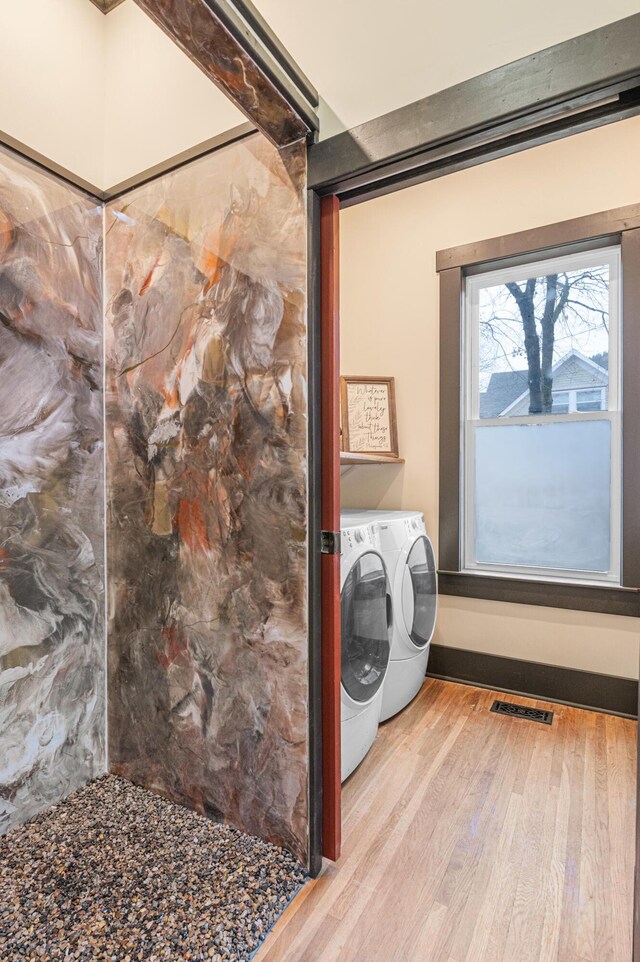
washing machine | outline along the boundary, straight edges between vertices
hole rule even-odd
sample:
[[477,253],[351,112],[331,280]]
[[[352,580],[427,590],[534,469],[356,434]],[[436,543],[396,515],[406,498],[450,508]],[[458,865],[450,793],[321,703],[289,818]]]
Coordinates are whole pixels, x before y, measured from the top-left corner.
[[391,585],[394,616],[390,661],[384,682],[380,720],[384,721],[401,711],[416,696],[424,681],[428,660],[430,642],[435,629],[437,610],[437,575],[433,547],[425,529],[423,516],[420,512],[406,511],[366,511],[344,510],[344,518],[351,524],[377,524],[382,555]]
[[390,583],[381,550],[379,526],[367,519],[353,523],[341,520],[341,744],[341,777],[343,781],[353,772],[369,751],[376,737],[381,711],[384,679],[389,665],[392,631],[392,604]]

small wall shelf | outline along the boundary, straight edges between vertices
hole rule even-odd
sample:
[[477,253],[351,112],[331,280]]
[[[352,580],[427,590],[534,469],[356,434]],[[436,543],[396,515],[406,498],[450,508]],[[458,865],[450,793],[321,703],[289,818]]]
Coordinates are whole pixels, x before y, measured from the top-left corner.
[[347,452],[340,452],[340,462],[341,466],[365,465],[371,464],[375,465],[386,464],[401,464],[405,463],[405,459],[401,457],[397,457],[389,455],[366,454]]

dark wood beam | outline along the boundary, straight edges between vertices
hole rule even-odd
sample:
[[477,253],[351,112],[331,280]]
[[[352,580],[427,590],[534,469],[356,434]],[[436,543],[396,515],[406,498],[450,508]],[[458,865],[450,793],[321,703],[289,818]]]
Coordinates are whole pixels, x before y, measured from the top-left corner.
[[258,21],[254,19],[254,29],[241,14],[238,6],[228,0],[135,0],[138,4],[191,59],[278,148],[313,136],[319,125],[314,107],[306,97],[313,96],[313,89],[289,57],[286,69],[283,68],[284,47],[267,38],[266,25],[261,28],[262,38],[255,30]]
[[640,13],[549,48],[398,109],[313,146],[309,150],[309,185],[321,193],[338,193],[344,204],[405,186],[409,177],[415,183],[471,164],[640,112]]

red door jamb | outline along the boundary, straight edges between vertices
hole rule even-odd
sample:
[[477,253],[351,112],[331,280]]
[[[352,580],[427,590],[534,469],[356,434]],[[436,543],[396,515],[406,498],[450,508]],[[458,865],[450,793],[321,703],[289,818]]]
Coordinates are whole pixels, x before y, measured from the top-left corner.
[[[322,529],[328,531],[340,531],[340,479],[339,320],[339,200],[335,195],[321,198],[321,307],[322,505]],[[322,852],[324,857],[334,861],[339,858],[341,846],[341,772],[340,691],[341,666],[340,577],[340,555],[323,553],[321,565],[322,593]]]

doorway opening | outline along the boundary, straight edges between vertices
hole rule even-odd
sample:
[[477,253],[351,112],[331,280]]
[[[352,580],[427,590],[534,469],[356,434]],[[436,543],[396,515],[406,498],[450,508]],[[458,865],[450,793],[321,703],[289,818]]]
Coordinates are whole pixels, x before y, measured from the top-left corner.
[[[367,904],[366,884],[383,904],[421,906],[420,923],[409,923],[398,939],[405,952],[422,944],[438,945],[443,959],[481,959],[490,951],[514,951],[529,932],[532,958],[631,958],[634,861],[625,839],[633,832],[636,790],[637,596],[622,584],[609,607],[599,604],[601,586],[574,583],[571,599],[550,579],[544,597],[533,600],[531,578],[516,595],[506,578],[482,594],[468,581],[462,585],[441,561],[448,530],[442,519],[448,498],[458,519],[461,477],[442,490],[442,461],[460,455],[460,373],[453,384],[442,378],[441,358],[450,348],[440,320],[453,270],[459,279],[449,299],[460,314],[462,267],[437,263],[453,250],[476,247],[487,238],[518,238],[525,253],[524,235],[565,221],[595,217],[619,202],[603,185],[596,198],[586,187],[596,178],[588,163],[599,149],[610,151],[629,209],[637,203],[636,188],[615,144],[639,135],[635,119],[487,163],[342,209],[336,196],[322,199],[322,331],[329,362],[323,369],[323,490],[332,508],[323,514],[323,529],[342,533],[342,571],[330,554],[331,581],[323,582],[323,609],[330,613],[323,631],[324,657],[334,670],[333,681],[325,677],[324,737],[337,749],[337,689],[342,694],[342,774],[362,754],[340,788],[333,754],[334,782],[325,785],[324,838],[359,852],[368,873],[358,876],[360,898]],[[363,717],[359,736],[372,744],[345,746],[345,729],[357,714],[349,688],[354,673],[369,680],[372,705],[385,684],[378,657],[394,643],[385,616],[403,605],[391,576],[385,597],[379,561],[386,553],[365,525],[382,523],[394,512],[421,515],[440,562],[441,591],[425,679],[416,697],[374,728]],[[358,434],[356,446],[346,404],[366,398],[370,417],[389,401],[373,386],[394,378],[398,447],[373,453]],[[583,238],[561,241],[572,256],[578,241],[635,244],[635,223],[626,239],[593,223]],[[381,919],[359,935],[351,924],[348,944],[364,953],[384,937]],[[570,376],[580,378],[584,369],[612,374],[605,358],[594,349]],[[558,383],[575,401],[572,418],[593,413],[576,405],[582,390],[603,391],[602,387]],[[609,833],[592,858],[594,827],[606,810]],[[509,366],[526,371],[526,353],[515,343]],[[510,716],[490,712],[496,698],[517,706]],[[554,712],[549,727],[516,715]],[[334,620],[339,590],[343,596],[341,625]],[[339,471],[341,520],[338,524],[335,485]],[[619,880],[616,895],[605,889],[613,875]],[[508,887],[506,865],[519,867]],[[410,606],[419,611],[416,595],[405,592]],[[503,253],[504,264],[511,267],[515,250]],[[430,571],[426,551],[417,570]],[[581,176],[577,177],[573,156],[581,156]],[[341,686],[335,684],[339,651]],[[373,839],[364,840],[367,819]],[[343,376],[341,413],[338,377]],[[419,838],[420,858],[411,850]]]

